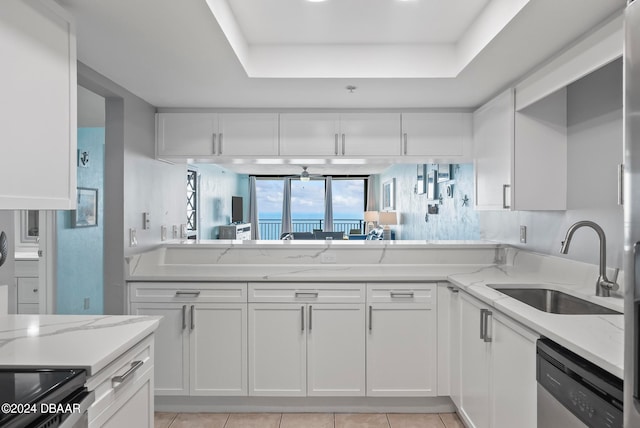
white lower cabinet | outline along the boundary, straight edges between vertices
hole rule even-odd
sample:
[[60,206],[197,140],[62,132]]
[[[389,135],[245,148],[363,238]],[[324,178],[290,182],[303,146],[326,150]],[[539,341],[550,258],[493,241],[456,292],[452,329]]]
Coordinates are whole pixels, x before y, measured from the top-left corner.
[[147,337],[106,367],[87,379],[87,389],[95,393],[95,400],[88,409],[88,428],[108,427],[127,427],[154,428],[154,396],[153,392],[154,356],[154,342],[153,335]]
[[250,303],[249,308],[249,371],[250,375],[249,384],[250,396],[365,396],[365,383],[364,304]]
[[[187,395],[228,396],[246,396],[248,392],[247,359],[247,318],[246,283],[208,284],[184,284],[184,288],[180,288],[180,284],[135,283],[130,290],[132,298],[130,313],[137,315],[159,315],[163,317],[156,333],[156,357],[155,394],[175,396]],[[223,303],[214,303],[217,299]]]
[[399,284],[369,284],[367,290],[368,310],[367,333],[367,395],[385,397],[402,396],[425,397],[437,395],[437,329],[436,306],[436,284]]
[[460,404],[456,403],[462,417],[469,426],[475,428],[503,428],[514,427],[533,428],[537,427],[536,414],[536,345],[537,335],[465,293],[460,293]]

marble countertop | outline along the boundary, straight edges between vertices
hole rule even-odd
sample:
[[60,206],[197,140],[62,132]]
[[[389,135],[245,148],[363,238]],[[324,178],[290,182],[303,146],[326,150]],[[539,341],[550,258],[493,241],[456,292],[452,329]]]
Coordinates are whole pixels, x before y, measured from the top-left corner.
[[159,324],[160,317],[138,316],[72,315],[0,315],[0,368],[73,368],[86,369],[89,376],[95,374],[140,341],[156,330]]
[[[595,297],[595,282],[585,288],[584,283],[573,282],[539,272],[528,272],[509,266],[492,266],[483,268],[471,273],[449,275],[448,280],[473,296],[525,326],[543,336],[547,337],[618,377],[623,378],[624,333],[623,298],[619,296],[607,297]],[[545,313],[487,286],[487,284],[503,284],[559,290],[620,312],[613,315],[568,315]]]

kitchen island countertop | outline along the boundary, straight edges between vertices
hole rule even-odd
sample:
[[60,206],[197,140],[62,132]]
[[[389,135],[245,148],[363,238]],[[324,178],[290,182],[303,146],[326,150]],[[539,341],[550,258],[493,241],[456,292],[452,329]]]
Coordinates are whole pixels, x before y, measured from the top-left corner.
[[0,315],[0,368],[69,368],[86,369],[88,377],[93,375],[156,330],[159,324],[160,317],[140,316],[74,315]]

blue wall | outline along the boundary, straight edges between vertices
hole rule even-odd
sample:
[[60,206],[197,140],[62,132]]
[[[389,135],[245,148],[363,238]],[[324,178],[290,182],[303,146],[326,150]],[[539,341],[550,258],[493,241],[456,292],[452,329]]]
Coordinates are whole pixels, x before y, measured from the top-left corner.
[[235,173],[220,166],[211,164],[200,164],[194,167],[200,175],[200,215],[201,223],[198,227],[200,231],[200,239],[218,239],[218,226],[227,225],[231,222],[231,196],[243,196],[243,209],[244,221],[248,221],[249,184],[247,175]]
[[[397,239],[410,240],[461,240],[480,239],[480,230],[478,214],[473,208],[474,184],[473,164],[459,164],[451,165],[452,173],[452,181],[444,184],[451,184],[453,188],[453,198],[447,198],[445,194],[445,187],[441,186],[439,192],[443,194],[443,203],[438,205],[439,213],[427,215],[428,222],[424,220],[429,205],[436,203],[428,200],[426,194],[416,194],[417,172],[417,165],[398,164],[391,167],[379,175],[378,186],[392,178],[396,178],[396,211],[399,215],[400,224],[391,227],[396,233]],[[463,205],[465,194],[468,199],[467,204]],[[376,200],[381,200],[379,188]]]
[[[88,151],[90,155],[90,162],[88,168],[77,167],[77,187],[98,188],[98,227],[72,228],[71,223],[71,211],[57,211],[57,314],[103,314],[103,241],[104,237],[103,230],[104,208],[103,198],[104,190],[104,152],[105,132],[104,128],[78,128],[78,150]],[[90,298],[90,309],[84,310],[84,298]]]

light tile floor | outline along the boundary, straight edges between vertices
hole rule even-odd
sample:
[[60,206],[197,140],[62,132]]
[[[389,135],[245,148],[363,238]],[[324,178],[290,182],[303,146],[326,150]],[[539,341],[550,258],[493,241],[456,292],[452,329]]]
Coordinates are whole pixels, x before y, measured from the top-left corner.
[[393,413],[385,414],[379,413],[357,414],[335,413],[241,413],[224,414],[220,413],[170,413],[156,412],[155,417],[155,428],[464,428],[463,424],[455,413],[435,414],[399,414]]

